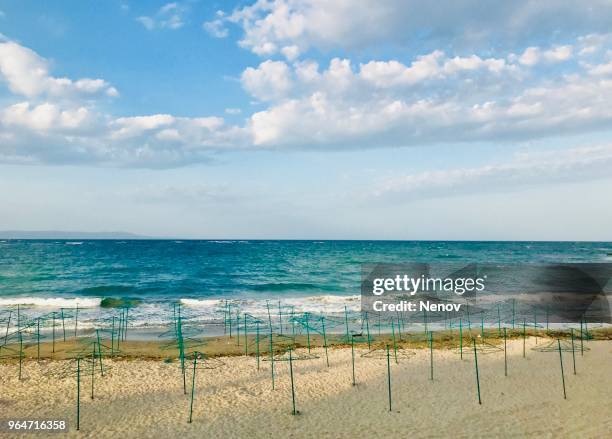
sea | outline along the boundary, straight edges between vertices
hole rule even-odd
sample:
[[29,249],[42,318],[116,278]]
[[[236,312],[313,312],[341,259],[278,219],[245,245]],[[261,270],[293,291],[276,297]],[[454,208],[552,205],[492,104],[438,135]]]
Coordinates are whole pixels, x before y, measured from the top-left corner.
[[444,261],[462,263],[543,263],[612,262],[612,242],[504,242],[412,241],[256,240],[0,240],[0,316],[20,304],[21,311],[35,317],[62,309],[70,310],[79,307],[81,328],[90,327],[128,306],[130,328],[161,328],[170,325],[178,303],[185,310],[191,310],[194,320],[204,323],[222,319],[229,302],[242,312],[262,316],[272,306],[299,312],[326,313],[341,313],[346,309],[357,312],[360,308],[360,278],[362,264],[383,263],[433,263]]

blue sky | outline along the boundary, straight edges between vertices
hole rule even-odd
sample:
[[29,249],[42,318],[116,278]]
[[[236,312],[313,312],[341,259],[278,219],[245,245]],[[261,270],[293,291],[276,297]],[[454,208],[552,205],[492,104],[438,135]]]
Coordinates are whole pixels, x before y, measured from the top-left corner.
[[612,205],[603,201],[612,191],[612,9],[611,1],[562,2],[522,0],[505,4],[471,0],[429,6],[410,1],[347,1],[293,0],[222,2],[194,1],[175,2],[58,2],[0,1],[0,229],[109,231],[120,230],[149,235],[203,238],[424,239],[560,239],[612,240]]

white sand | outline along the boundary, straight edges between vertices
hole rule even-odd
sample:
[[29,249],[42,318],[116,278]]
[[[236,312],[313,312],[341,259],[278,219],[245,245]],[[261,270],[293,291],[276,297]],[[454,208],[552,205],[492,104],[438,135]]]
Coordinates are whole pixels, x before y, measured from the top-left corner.
[[393,412],[388,411],[386,359],[361,358],[362,349],[356,351],[356,387],[351,386],[351,349],[329,349],[330,367],[326,368],[323,350],[317,350],[318,359],[294,362],[298,416],[292,416],[288,362],[277,362],[276,390],[272,390],[269,363],[263,360],[258,373],[254,357],[223,358],[224,367],[214,370],[198,370],[193,424],[188,424],[189,397],[184,395],[179,365],[150,361],[106,361],[113,369],[103,378],[96,376],[95,400],[90,400],[90,377],[83,376],[81,399],[81,432],[75,432],[76,379],[48,377],[48,372],[65,366],[65,362],[26,363],[23,382],[17,380],[17,365],[0,364],[0,418],[69,419],[72,437],[166,438],[171,437],[317,437],[355,438],[368,437],[570,437],[603,438],[612,435],[612,342],[590,341],[584,356],[576,355],[577,375],[573,375],[572,354],[563,352],[568,400],[563,399],[558,352],[544,353],[532,351],[536,339],[529,339],[526,359],[522,359],[522,341],[516,340],[509,344],[509,377],[504,377],[503,352],[479,355],[482,406],[477,401],[473,352],[467,348],[462,362],[454,351],[434,349],[434,381],[429,380],[429,350],[422,350],[397,364],[391,364],[393,399]]

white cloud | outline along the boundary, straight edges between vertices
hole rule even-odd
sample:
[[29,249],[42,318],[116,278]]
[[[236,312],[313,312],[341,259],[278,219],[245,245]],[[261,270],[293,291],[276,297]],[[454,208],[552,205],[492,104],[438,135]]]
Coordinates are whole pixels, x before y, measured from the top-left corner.
[[48,62],[30,49],[11,41],[0,42],[0,77],[7,83],[9,88],[13,93],[32,98],[44,94],[57,97],[70,97],[74,95],[92,95],[104,93],[110,96],[118,96],[117,90],[102,79],[93,79],[85,78],[74,81],[64,77],[54,77],[50,76]]
[[361,74],[362,78],[379,86],[392,86],[401,83],[413,83],[437,76],[439,72],[438,59],[444,55],[441,51],[436,51],[428,55],[421,56],[408,67],[399,62],[394,60],[386,62],[376,61],[371,61],[361,66]]
[[538,47],[528,47],[518,59],[521,64],[528,66],[533,66],[541,62],[552,62],[550,63],[566,61],[570,59],[572,55],[572,47],[568,45],[558,46],[548,50],[543,50]]
[[239,44],[259,55],[270,55],[280,52],[284,47],[297,46],[302,53],[311,48],[326,50],[333,48],[349,49],[367,47],[373,47],[378,44],[404,44],[416,41],[421,47],[425,44],[438,43],[438,47],[451,43],[455,46],[476,47],[505,46],[509,49],[519,46],[524,47],[523,41],[550,41],[553,35],[574,36],[591,32],[607,32],[612,26],[612,10],[608,0],[586,0],[582,2],[560,2],[553,0],[523,0],[485,4],[479,0],[423,2],[415,0],[388,0],[384,1],[362,0],[357,8],[351,0],[337,0],[333,2],[322,0],[259,0],[249,5],[240,7],[225,17],[216,19],[238,25],[244,32]]
[[572,55],[572,47],[568,45],[563,46],[559,46],[551,50],[544,52],[544,58],[549,61],[553,62],[557,62],[566,61],[570,59]]
[[540,52],[538,48],[534,47],[528,47],[523,53],[519,59],[520,64],[531,66],[537,64],[540,58]]
[[218,18],[214,20],[205,22],[203,24],[203,29],[207,31],[210,35],[216,38],[226,38],[229,34],[229,30],[225,27],[225,23],[223,19],[225,15],[223,11],[217,11],[216,15]]
[[164,29],[176,30],[184,26],[185,22],[185,16],[188,10],[188,9],[184,4],[177,2],[172,2],[164,5],[152,16],[140,16],[135,19],[144,26],[147,30]]
[[463,71],[473,71],[483,69],[496,74],[508,69],[514,70],[513,66],[507,65],[505,60],[492,58],[483,59],[476,55],[472,55],[468,57],[461,57],[447,58],[444,52],[438,50],[427,55],[419,56],[409,67],[395,60],[385,62],[373,61],[360,65],[360,77],[381,87],[389,87],[403,84],[409,85],[428,80],[433,80],[448,77]]
[[155,21],[153,18],[146,16],[140,16],[136,18],[136,22],[137,21],[143,25],[147,30],[151,30],[155,29],[156,25]]
[[173,116],[165,114],[158,114],[156,115],[147,116],[125,117],[119,118],[114,121],[115,128],[112,133],[112,138],[128,138],[137,136],[143,134],[144,132],[153,130],[170,125],[176,120]]
[[229,29],[225,28],[223,22],[220,20],[216,20],[209,22],[205,22],[202,27],[211,35],[216,38],[226,38],[229,34]]
[[[609,45],[607,40],[597,46],[598,57],[581,57],[572,75],[558,69],[555,63],[543,62],[535,70],[523,65],[516,56],[489,57],[478,54],[450,54],[437,50],[404,62],[396,59],[367,61],[355,66],[349,59],[333,58],[325,67],[312,60],[289,61],[269,60],[248,68],[241,75],[241,85],[258,103],[258,111],[246,116],[244,125],[232,125],[220,117],[180,117],[169,114],[134,115],[120,118],[97,109],[96,97],[116,94],[116,90],[100,79],[71,79],[50,77],[47,61],[28,49],[10,42],[1,44],[20,56],[0,57],[0,71],[15,95],[27,96],[0,108],[0,160],[48,163],[77,161],[124,166],[168,167],[207,160],[218,151],[250,148],[335,150],[395,147],[441,143],[484,142],[506,143],[609,129],[612,122],[612,79],[607,76],[608,63],[601,56]],[[550,51],[552,59],[564,58],[568,52],[554,46],[538,48],[540,55]],[[597,44],[592,35],[571,45],[575,50]],[[236,109],[227,109],[226,114],[237,114]]]
[[596,65],[590,66],[588,68],[589,73],[593,75],[603,76],[607,76],[612,75],[612,61],[609,62]]
[[292,84],[289,67],[282,61],[268,61],[263,62],[256,68],[249,67],[242,73],[241,80],[243,86],[250,94],[259,99],[264,100],[271,100],[280,98],[286,94],[291,88]]
[[606,103],[612,96],[612,80],[594,79],[584,75],[564,76],[552,70],[541,79],[536,76],[526,83],[522,77],[531,73],[518,66],[500,59],[477,57],[447,57],[441,50],[419,57],[409,65],[396,61],[371,61],[354,70],[349,60],[332,59],[327,69],[321,70],[316,62],[310,61],[297,62],[291,67],[280,61],[275,62],[282,75],[265,74],[265,69],[250,69],[249,74],[255,78],[245,89],[260,99],[267,99],[271,106],[252,115],[249,125],[255,144],[264,147],[355,148],[416,145],[441,142],[459,142],[500,140],[504,142],[606,128],[612,120],[612,110]]
[[230,148],[234,150],[248,144],[248,137],[245,130],[231,126],[226,126],[223,119],[216,117],[186,118],[160,114],[155,115],[114,118],[108,115],[98,115],[85,108],[68,109],[49,103],[33,106],[27,103],[13,105],[0,112],[0,131],[7,139],[0,144],[0,162],[53,163],[73,163],[80,162],[114,166],[148,167],[152,168],[181,166],[189,163],[207,161],[214,152]]
[[299,47],[296,45],[289,45],[291,46],[286,46],[281,49],[281,52],[285,57],[288,61],[292,61],[298,58],[300,51]]
[[83,162],[125,166],[169,167],[184,164],[190,161],[206,161],[210,153],[216,150],[230,148],[236,149],[248,144],[245,129],[227,125],[221,117],[201,117],[187,118],[161,114],[117,118],[96,110],[96,97],[117,96],[118,92],[104,80],[86,78],[74,80],[67,78],[57,78],[49,75],[48,62],[29,49],[10,41],[0,44],[0,78],[4,79],[16,98],[24,96],[29,100],[10,104],[0,109],[0,161],[15,163],[62,163]]
[[490,164],[472,168],[460,168],[430,171],[413,174],[395,176],[383,179],[369,195],[376,198],[397,198],[405,200],[456,196],[475,192],[516,190],[522,187],[559,182],[589,181],[609,177],[612,171],[612,144],[589,146],[540,152],[530,152],[516,155],[507,163]]
[[11,126],[28,129],[39,132],[61,131],[68,132],[79,129],[89,121],[92,117],[89,110],[83,107],[72,109],[62,109],[51,103],[44,103],[34,106],[27,102],[23,102],[7,107],[2,113],[2,123],[9,127]]
[[590,57],[598,55],[603,50],[604,50],[612,44],[612,33],[602,33],[598,34],[588,34],[577,38],[576,46],[579,57]]

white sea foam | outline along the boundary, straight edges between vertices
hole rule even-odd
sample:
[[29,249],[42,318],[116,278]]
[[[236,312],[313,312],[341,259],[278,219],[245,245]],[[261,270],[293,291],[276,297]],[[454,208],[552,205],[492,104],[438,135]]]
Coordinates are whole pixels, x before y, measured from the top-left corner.
[[84,243],[81,241],[72,241],[68,242],[65,242],[66,245],[81,245]]
[[[200,327],[208,334],[214,334],[215,330],[223,331],[223,322],[226,303],[230,303],[233,316],[248,314],[267,321],[269,308],[272,320],[276,322],[282,320],[285,324],[289,324],[289,316],[294,312],[298,315],[304,312],[334,316],[343,316],[345,307],[351,314],[360,310],[360,295],[318,295],[295,297],[276,296],[272,299],[253,297],[211,298],[203,299],[181,298],[181,314],[186,325],[193,327]],[[0,299],[0,320],[4,326],[10,323],[15,328],[16,318],[8,320],[9,310],[5,308],[19,304],[23,305],[22,322],[33,322],[38,317],[42,317],[41,327],[47,331],[54,324],[50,312],[65,308],[61,319],[65,318],[66,329],[72,330],[76,319],[75,306],[79,304],[78,323],[79,330],[98,328],[110,328],[113,324],[112,317],[118,318],[125,311],[115,308],[102,308],[100,298],[71,298],[5,297]],[[129,327],[133,329],[154,330],[171,327],[176,309],[172,305],[173,301],[166,300],[160,302],[144,301],[137,306],[129,309]],[[428,327],[443,328],[444,324],[432,322]],[[497,323],[489,320],[484,323],[489,327],[496,327]],[[417,321],[413,324],[418,328],[421,324]],[[557,327],[551,321],[550,328]],[[333,324],[329,329],[333,331]]]
[[221,306],[224,302],[223,300],[215,299],[192,299],[184,298],[179,301],[184,305],[192,307],[202,308],[206,308],[215,309]]
[[180,300],[183,305],[194,308],[206,313],[214,314],[218,317],[224,306],[226,301],[239,308],[241,312],[259,316],[267,314],[268,306],[274,310],[278,309],[279,303],[279,299],[283,312],[287,312],[291,309],[297,313],[301,312],[322,313],[344,313],[345,307],[352,312],[359,311],[361,303],[359,295],[342,296],[336,295],[318,295],[316,296],[292,297],[284,297],[273,300],[246,298],[220,299],[194,299],[184,298]]
[[55,308],[73,308],[77,306],[84,308],[96,307],[100,306],[102,298],[62,298],[24,297],[13,297],[1,298],[0,296],[0,306],[11,306],[18,305]]

